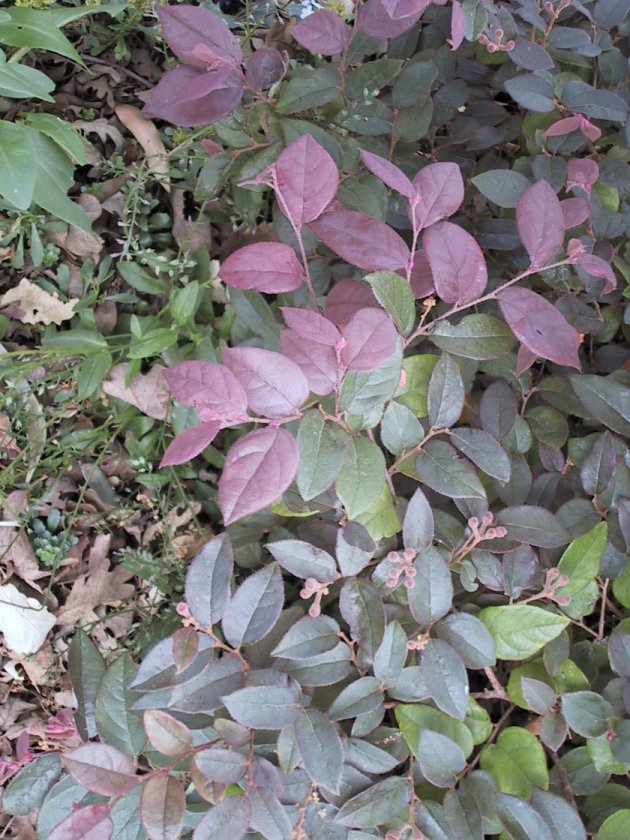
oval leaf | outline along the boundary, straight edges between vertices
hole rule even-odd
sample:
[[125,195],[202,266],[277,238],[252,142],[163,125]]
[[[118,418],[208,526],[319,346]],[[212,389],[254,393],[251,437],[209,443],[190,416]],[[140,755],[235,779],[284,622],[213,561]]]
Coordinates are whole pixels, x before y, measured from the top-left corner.
[[497,658],[511,660],[522,660],[531,656],[560,634],[570,622],[568,618],[535,606],[514,604],[509,606],[489,607],[480,612],[479,617],[494,638]]
[[247,394],[249,406],[254,411],[269,418],[282,418],[290,416],[307,400],[309,393],[308,383],[305,376],[296,364],[282,354],[254,347],[240,347],[223,349],[224,361],[243,386]]
[[345,367],[353,371],[370,371],[375,370],[395,353],[397,345],[397,331],[392,321],[385,311],[374,308],[366,308],[359,310],[341,330],[345,345],[341,351],[341,360]]
[[220,276],[224,283],[242,290],[252,290],[265,293],[278,293],[296,291],[304,280],[303,268],[292,248],[285,244],[274,242],[258,242],[243,247],[229,256],[221,265]]
[[470,303],[476,298],[482,295],[487,285],[488,277],[485,259],[479,246],[473,237],[462,228],[450,222],[441,222],[430,227],[424,232],[424,251],[429,262],[436,291],[440,298],[446,302],[461,305]]
[[315,12],[299,22],[292,31],[292,35],[299,44],[314,54],[330,56],[338,55],[344,50],[350,39],[351,31],[340,15],[330,11],[321,10]]
[[48,834],[48,840],[109,840],[113,838],[114,826],[111,816],[112,805],[107,804],[92,805],[74,810]]
[[86,744],[66,753],[62,757],[62,761],[67,771],[80,784],[89,790],[102,795],[115,797],[126,796],[134,790],[140,780],[135,774],[135,766],[132,758],[113,747],[105,744],[90,743]]
[[141,796],[141,817],[143,826],[150,840],[178,840],[185,816],[185,793],[182,781],[170,775],[159,775],[151,778],[144,784]]
[[[274,167],[274,189],[280,207],[294,225],[298,227],[319,217],[335,196],[339,185],[339,175],[335,162],[329,153],[316,142],[310,134],[305,134],[282,151]],[[319,12],[303,21],[298,27],[319,14],[331,14],[327,12]],[[336,15],[332,15],[344,26],[343,21]]]
[[417,230],[421,230],[452,215],[458,210],[464,198],[464,182],[459,168],[456,164],[448,162],[430,164],[419,171],[414,178],[412,183],[419,199],[413,211],[412,219]]
[[230,585],[234,565],[231,541],[226,532],[209,541],[195,558],[189,568],[186,577],[185,589],[186,601],[192,615],[203,627],[210,627],[221,619],[230,597]]
[[227,640],[233,647],[237,648],[244,644],[253,644],[266,636],[276,623],[281,612],[284,601],[284,588],[279,566],[275,563],[264,567],[245,579],[236,590],[230,602],[229,607],[222,623],[223,632]]
[[394,270],[406,266],[410,256],[409,250],[403,239],[386,224],[360,212],[341,210],[335,210],[325,214],[315,221],[309,224],[310,228],[324,244],[347,262],[360,268],[372,270]]
[[560,202],[548,181],[540,180],[523,192],[516,206],[516,218],[518,233],[533,266],[544,266],[553,262],[558,252],[563,246],[565,233],[564,218]]

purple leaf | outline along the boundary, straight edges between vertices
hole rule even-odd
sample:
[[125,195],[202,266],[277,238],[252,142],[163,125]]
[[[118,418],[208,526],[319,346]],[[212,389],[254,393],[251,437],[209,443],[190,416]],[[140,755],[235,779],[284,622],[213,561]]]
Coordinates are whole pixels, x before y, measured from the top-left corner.
[[414,257],[414,263],[411,274],[410,280],[413,294],[415,299],[421,299],[432,295],[435,291],[435,286],[429,262],[426,256],[425,251],[421,249],[415,252]]
[[287,307],[280,307],[287,326],[301,337],[317,343],[334,347],[341,337],[339,330],[333,325],[329,319],[311,310]]
[[567,230],[571,228],[576,227],[582,224],[589,218],[590,210],[588,203],[582,198],[576,197],[563,200],[560,203],[563,215],[564,225]]
[[365,307],[378,307],[378,302],[369,284],[347,278],[336,283],[328,294],[324,313],[326,318],[339,327],[347,323],[356,312]]
[[187,103],[195,101],[204,97],[221,88],[225,81],[234,71],[228,66],[224,65],[204,72],[197,73],[195,77],[191,79],[187,86],[186,90],[181,96],[180,103]]
[[398,11],[398,6],[395,2],[389,4],[395,14],[390,13],[385,7],[384,0],[367,0],[367,2],[359,5],[357,21],[357,28],[368,35],[379,39],[396,37],[413,28],[426,7],[430,4],[430,0],[422,0],[419,4],[422,8],[414,15],[393,17]]
[[336,385],[338,371],[336,354],[333,347],[304,338],[291,329],[286,329],[281,333],[280,338],[282,353],[298,366],[306,378],[310,391],[320,396],[324,396],[332,391]]
[[536,361],[538,357],[535,353],[533,353],[522,343],[519,347],[517,354],[516,366],[515,371],[517,376],[520,376],[528,370]]
[[112,808],[110,803],[92,805],[74,810],[53,829],[48,835],[48,840],[109,840],[113,837],[114,825],[110,816]]
[[223,263],[220,270],[221,279],[228,285],[244,290],[251,290],[271,294],[294,291],[299,288],[304,278],[303,268],[292,248],[284,244],[273,242],[260,242],[245,246],[232,254]]
[[453,163],[435,163],[427,166],[418,172],[413,180],[413,186],[419,197],[419,201],[414,211],[415,223],[419,231],[450,216],[458,210],[464,198],[464,184],[459,167]]
[[202,420],[206,421],[242,418],[247,412],[247,396],[241,384],[226,366],[202,361],[187,361],[173,366],[162,373],[174,397],[182,403],[196,408]]
[[158,84],[150,93],[145,105],[144,113],[152,117],[159,118],[180,126],[193,127],[208,125],[221,119],[233,111],[241,101],[243,90],[243,80],[240,72],[233,71],[224,79],[219,87],[203,97],[190,101],[185,101],[190,87],[202,74],[192,66],[181,66],[165,74],[160,80]]
[[532,266],[543,266],[551,263],[563,245],[565,232],[564,219],[560,202],[552,188],[547,181],[541,180],[523,192],[516,205],[516,219],[519,236],[529,256]]
[[361,150],[361,158],[365,166],[378,178],[385,184],[411,200],[415,194],[414,188],[409,178],[394,164],[385,158],[365,150]]
[[483,254],[475,239],[464,229],[450,222],[443,221],[433,225],[426,229],[423,236],[425,253],[430,266],[432,276],[438,296],[447,303],[460,304],[467,304],[483,294],[488,280],[487,268]]
[[200,821],[195,829],[194,836],[195,840],[241,840],[247,830],[250,817],[250,808],[247,800],[239,796],[232,796],[209,808]]
[[136,787],[141,779],[135,775],[135,766],[132,758],[112,746],[98,743],[88,743],[61,755],[63,765],[69,774],[81,785],[89,790],[102,795],[118,797],[130,794]]
[[497,297],[502,312],[506,321],[516,336],[529,351],[537,356],[559,364],[582,370],[578,354],[580,338],[577,332],[551,303],[539,294],[524,288],[511,287],[499,293]]
[[325,214],[308,225],[311,229],[325,245],[350,264],[367,270],[394,270],[406,265],[410,256],[408,247],[402,238],[386,224],[367,215],[356,211],[336,210]]
[[248,62],[245,75],[250,85],[257,91],[266,90],[283,76],[285,68],[281,53],[276,49],[272,47],[262,47],[253,54]]
[[583,253],[577,257],[576,264],[590,275],[598,278],[602,278],[606,281],[604,289],[604,295],[612,292],[617,286],[617,280],[610,264],[600,257],[593,254]]
[[451,40],[452,44],[451,49],[456,50],[463,42],[467,27],[466,20],[462,5],[457,0],[453,0],[452,4],[451,19]]
[[312,53],[328,56],[337,55],[343,51],[349,42],[352,33],[350,28],[338,14],[324,10],[320,10],[302,20],[292,31],[292,35],[298,43]]
[[246,392],[250,408],[255,412],[269,418],[283,418],[293,415],[308,397],[309,391],[308,382],[299,367],[293,362],[280,353],[252,347],[240,347],[223,349],[224,363],[241,383]]
[[407,18],[420,15],[430,4],[431,0],[382,0],[382,6],[393,20],[399,20],[403,18]]
[[567,164],[566,180],[567,190],[578,187],[590,194],[592,186],[597,182],[599,176],[599,167],[596,161],[586,158],[574,158]]
[[195,47],[203,45],[225,61],[237,66],[241,64],[242,52],[239,41],[230,31],[225,22],[217,15],[207,9],[188,5],[157,8],[157,12],[165,39],[173,52],[183,62],[197,68],[206,69],[208,63],[195,53]]
[[186,807],[186,798],[184,786],[181,780],[170,775],[166,774],[151,777],[144,783],[141,795],[141,817],[143,826],[150,840],[177,840],[181,835],[181,829],[183,825]]
[[281,153],[274,166],[275,180],[274,186],[281,209],[297,227],[317,219],[334,198],[339,185],[339,176],[337,168],[330,154],[315,141],[310,134],[304,134],[301,138],[294,142]]
[[263,509],[280,497],[290,485],[297,471],[299,459],[297,443],[290,433],[282,428],[269,428],[254,430],[241,438],[228,450],[223,471],[218,483],[220,507],[226,527],[240,518]]
[[160,467],[182,464],[193,459],[212,443],[221,428],[221,424],[217,422],[208,422],[199,424],[186,430],[175,437],[167,449],[160,463]]
[[580,129],[581,125],[581,119],[577,116],[571,116],[559,120],[546,129],[544,133],[545,137],[563,136]]
[[395,352],[397,343],[397,331],[391,319],[384,310],[373,308],[365,308],[358,311],[342,329],[342,335],[346,342],[341,352],[341,360],[347,369],[355,371],[371,371],[376,369]]

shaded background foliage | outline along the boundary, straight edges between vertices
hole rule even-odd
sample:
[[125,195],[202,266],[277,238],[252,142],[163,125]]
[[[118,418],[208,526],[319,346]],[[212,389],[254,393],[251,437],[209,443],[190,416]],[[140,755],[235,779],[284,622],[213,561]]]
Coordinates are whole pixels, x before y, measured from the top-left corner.
[[[135,338],[126,382],[157,356],[175,402],[170,418],[174,436],[162,459],[162,476],[177,475],[220,528],[187,570],[180,628],[154,645],[137,668],[126,654],[107,666],[87,634],[77,633],[69,654],[82,746],[39,758],[21,771],[4,794],[4,808],[16,815],[38,808],[41,837],[235,837],[463,838],[623,837],[630,810],[629,570],[630,478],[626,438],[630,423],[627,324],[629,154],[628,3],[553,4],[369,0],[356,11],[328,8],[302,18],[303,8],[288,5],[289,25],[262,3],[223,23],[212,4],[162,6],[158,11],[164,37],[177,58],[147,97],[145,113],[185,127],[186,161],[175,175],[214,224],[238,225],[241,236],[221,253],[221,291],[193,280],[178,290],[188,298],[179,334],[156,314],[122,318]],[[116,270],[134,288],[149,297],[166,293],[160,274],[124,255]],[[195,340],[184,331],[209,308],[216,331]],[[204,467],[221,466],[217,487],[202,482]],[[65,331],[52,328],[46,337],[51,347]]]

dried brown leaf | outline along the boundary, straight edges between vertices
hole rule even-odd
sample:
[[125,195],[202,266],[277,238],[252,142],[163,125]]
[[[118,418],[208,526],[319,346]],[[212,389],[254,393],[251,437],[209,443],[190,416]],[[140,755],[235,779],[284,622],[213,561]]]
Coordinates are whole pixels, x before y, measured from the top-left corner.
[[159,420],[163,420],[167,417],[170,394],[165,381],[161,375],[163,367],[156,366],[146,375],[138,374],[129,387],[125,387],[125,378],[128,367],[127,362],[116,366],[111,370],[109,380],[103,382],[103,391],[108,395],[122,400],[137,407],[144,413]]
[[0,306],[4,307],[12,303],[17,304],[22,314],[21,319],[23,323],[32,324],[43,324],[47,325],[53,323],[59,325],[63,322],[72,318],[75,304],[79,302],[79,298],[72,298],[66,303],[60,301],[58,297],[47,292],[24,277],[17,286],[7,291],[0,299]]
[[119,120],[134,136],[146,154],[149,171],[153,173],[161,185],[170,193],[169,165],[166,150],[159,133],[153,122],[145,117],[138,108],[130,105],[117,105],[114,110]]

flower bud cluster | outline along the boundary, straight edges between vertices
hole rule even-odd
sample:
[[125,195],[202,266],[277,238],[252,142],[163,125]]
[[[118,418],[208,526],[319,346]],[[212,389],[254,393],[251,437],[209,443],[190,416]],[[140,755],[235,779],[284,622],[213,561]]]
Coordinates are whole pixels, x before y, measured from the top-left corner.
[[402,552],[392,551],[387,555],[387,559],[396,566],[390,570],[386,581],[386,585],[391,588],[395,588],[399,583],[401,576],[404,577],[403,585],[408,589],[412,589],[415,584],[416,570],[412,565],[417,553],[415,549],[407,548]]
[[479,38],[479,43],[486,47],[487,51],[492,54],[498,52],[508,52],[514,49],[515,45],[515,41],[511,39],[504,44],[502,40],[504,36],[504,30],[500,28],[496,28],[491,34],[493,39],[483,32]]
[[305,600],[315,595],[313,602],[309,608],[308,614],[312,617],[318,617],[321,613],[321,601],[324,595],[329,594],[329,583],[321,583],[314,578],[308,578],[305,582],[304,586],[300,592],[300,597]]

